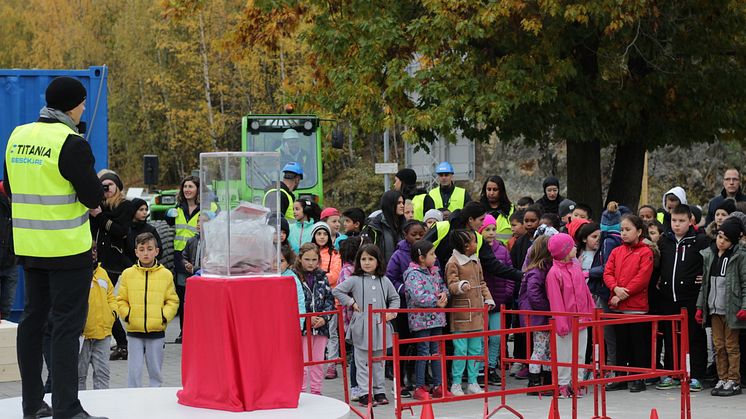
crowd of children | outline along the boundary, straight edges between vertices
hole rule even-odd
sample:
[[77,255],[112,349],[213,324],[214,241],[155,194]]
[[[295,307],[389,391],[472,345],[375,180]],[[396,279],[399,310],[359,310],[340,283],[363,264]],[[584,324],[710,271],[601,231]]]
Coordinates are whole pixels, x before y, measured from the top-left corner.
[[[391,349],[393,330],[403,337],[423,337],[481,331],[486,322],[490,330],[549,323],[549,316],[516,316],[507,324],[500,324],[500,306],[539,311],[590,313],[596,308],[622,314],[677,314],[683,307],[688,311],[692,391],[701,391],[706,381],[712,379],[714,396],[740,395],[741,349],[740,329],[746,327],[746,247],[741,246],[746,218],[744,204],[729,199],[719,200],[708,226],[701,223],[701,209],[688,205],[685,191],[678,186],[664,193],[661,210],[645,204],[635,211],[611,201],[596,220],[590,207],[561,197],[557,178],[545,179],[543,197],[535,203],[527,196],[511,204],[499,177],[490,177],[483,188],[490,196],[482,202],[468,202],[463,210],[412,209],[412,200],[396,190],[383,194],[380,210],[368,216],[361,208],[320,208],[313,200],[302,197],[293,202],[294,220],[281,219],[281,272],[296,279],[299,313],[332,312],[337,304],[344,306],[343,316],[315,315],[300,321],[305,361],[338,358],[340,345],[349,345],[351,395],[363,405],[387,404],[384,363],[367,364],[369,355],[378,356]],[[80,363],[81,388],[85,386],[88,364],[94,367],[94,388],[107,388],[108,369],[104,352],[116,314],[125,323],[129,344],[130,386],[139,386],[143,359],[149,369],[151,385],[159,385],[165,325],[175,316],[179,303],[171,273],[156,262],[160,240],[143,226],[148,204],[137,200],[133,222],[132,253],[137,263],[121,272],[118,296],[104,269],[97,269],[91,282],[90,311]],[[488,351],[488,366],[472,360],[451,362],[448,376],[442,376],[439,361],[405,362],[402,369],[401,395],[419,399],[481,393],[483,383],[500,384],[500,337],[491,337],[485,349],[480,338],[454,338],[452,355],[479,356]],[[604,327],[606,362],[611,365],[650,368],[651,323],[637,323]],[[558,361],[571,362],[574,341],[580,349],[577,361],[585,364],[591,360],[589,332],[581,328],[576,336],[567,317],[556,316]],[[527,338],[516,333],[513,340],[513,357],[542,361],[550,360],[549,332],[534,332]],[[549,366],[530,363],[512,365],[509,373],[535,387],[552,382]],[[304,388],[311,393],[321,395],[323,380],[339,376],[335,364],[307,367],[304,371]],[[675,333],[663,323],[655,357],[661,368],[672,368]],[[662,390],[681,385],[670,376],[659,380],[631,380],[607,385],[608,390],[644,391],[651,384]],[[202,250],[198,229],[181,254],[184,273],[197,273]],[[421,308],[437,310],[403,315],[388,314],[374,321],[373,342],[368,342],[367,309]],[[588,376],[586,371],[573,378],[569,368],[558,368],[560,396],[572,397],[572,383],[580,384]],[[496,263],[522,271],[520,280],[486,267],[481,247],[487,246]],[[434,356],[439,350],[437,343],[421,343],[401,350],[421,356]],[[490,318],[484,320],[481,313],[438,313],[437,308],[473,308],[488,305]],[[143,294],[143,278],[147,274],[158,295],[154,302]],[[162,317],[145,317],[145,306],[151,306]],[[708,328],[711,332],[713,358],[708,358]],[[338,334],[338,322],[343,324],[344,335]]]

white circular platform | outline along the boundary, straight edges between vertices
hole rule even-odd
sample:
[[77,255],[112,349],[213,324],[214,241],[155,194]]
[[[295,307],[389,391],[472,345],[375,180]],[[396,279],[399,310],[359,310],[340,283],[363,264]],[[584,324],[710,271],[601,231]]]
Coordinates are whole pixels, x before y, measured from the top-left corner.
[[[350,410],[348,405],[338,400],[327,397],[301,393],[298,409],[259,410],[251,412],[231,412],[190,407],[178,404],[176,394],[180,388],[167,387],[165,388],[151,388],[92,390],[79,392],[79,397],[83,406],[90,414],[106,416],[110,419],[154,418],[163,419],[217,419],[221,418],[246,419],[346,418]],[[3,417],[13,418],[22,417],[21,398],[0,399],[0,411]],[[51,405],[51,395],[47,394],[44,399]]]

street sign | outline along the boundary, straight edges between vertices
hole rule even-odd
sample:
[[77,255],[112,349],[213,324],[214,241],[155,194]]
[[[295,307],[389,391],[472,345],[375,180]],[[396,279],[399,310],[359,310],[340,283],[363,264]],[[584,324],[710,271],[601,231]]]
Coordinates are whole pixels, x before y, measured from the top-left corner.
[[398,163],[375,163],[375,174],[396,174],[398,171]]

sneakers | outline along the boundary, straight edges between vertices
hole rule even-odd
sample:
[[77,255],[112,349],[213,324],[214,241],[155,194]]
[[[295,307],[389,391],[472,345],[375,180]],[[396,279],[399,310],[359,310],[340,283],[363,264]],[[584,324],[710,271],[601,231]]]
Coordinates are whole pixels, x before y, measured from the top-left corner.
[[568,385],[560,385],[559,388],[559,394],[558,398],[563,399],[571,398],[572,396],[572,391],[570,386]]
[[509,375],[512,376],[514,376],[520,371],[524,368],[524,365],[520,363],[513,363],[509,371]]
[[408,388],[404,387],[403,386],[400,392],[400,396],[403,398],[411,398],[412,396],[412,394]]
[[[528,387],[532,387],[541,386],[542,384],[542,378],[540,373],[531,373],[529,374],[528,383]],[[538,391],[531,391],[533,392],[528,392],[527,395],[536,396],[540,395]]]
[[356,387],[352,387],[350,391],[350,401],[358,401],[360,397],[360,394],[361,392],[359,387],[355,386]]
[[325,375],[325,379],[336,379],[338,376],[335,363],[333,364],[328,367]]
[[389,403],[388,399],[384,393],[374,394],[374,399],[376,403],[376,405],[388,405]]
[[413,398],[416,400],[426,400],[429,394],[427,387],[423,386],[419,386],[414,392]]
[[495,368],[490,368],[488,374],[488,381],[489,385],[494,385],[496,386],[501,384],[501,379],[499,371]]
[[700,392],[703,390],[703,386],[699,380],[694,378],[692,378],[690,382],[690,384],[689,388],[690,392]]
[[[359,405],[363,407],[367,407],[369,402],[369,395],[366,394],[359,397],[358,401]],[[375,400],[371,400],[372,404],[373,407],[377,406],[377,404]]]
[[463,396],[464,392],[460,383],[455,383],[451,385],[450,391],[453,396]]
[[680,388],[680,380],[675,380],[670,377],[663,377],[660,382],[660,383],[656,385],[656,389],[661,390],[665,390],[677,388]]
[[722,390],[717,394],[720,396],[727,397],[741,394],[742,392],[740,384],[736,383],[732,380],[728,380],[724,385]]
[[515,378],[519,380],[524,380],[528,379],[529,374],[529,370],[527,366],[524,366],[520,371],[515,374]]
[[128,352],[127,347],[123,347],[117,346],[112,350],[112,352],[110,355],[110,360],[127,360],[128,358]]
[[[443,385],[437,385],[439,386],[434,387],[432,391],[432,396],[435,398],[448,397],[452,397],[455,395],[451,392]],[[444,396],[443,391],[445,391],[445,395]]]
[[632,393],[636,393],[644,391],[646,391],[647,388],[645,384],[644,380],[634,380],[636,381],[632,381],[629,385],[629,391]]
[[480,394],[484,392],[478,383],[469,383],[467,386],[465,394]]
[[726,383],[724,380],[719,380],[715,386],[711,391],[711,395],[714,396],[721,396],[720,391],[722,391]]

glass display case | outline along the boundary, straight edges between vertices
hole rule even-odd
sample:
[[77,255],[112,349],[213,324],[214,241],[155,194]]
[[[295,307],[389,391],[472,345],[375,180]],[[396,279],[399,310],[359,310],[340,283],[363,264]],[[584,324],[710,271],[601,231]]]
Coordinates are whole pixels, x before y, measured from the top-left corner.
[[[280,152],[216,152],[200,154],[200,214],[199,227],[204,241],[202,255],[202,276],[236,276],[279,275],[280,255],[279,243],[280,219],[272,215],[280,212]],[[272,202],[278,208],[266,208],[264,202]],[[268,194],[274,194],[274,199],[267,199]]]

